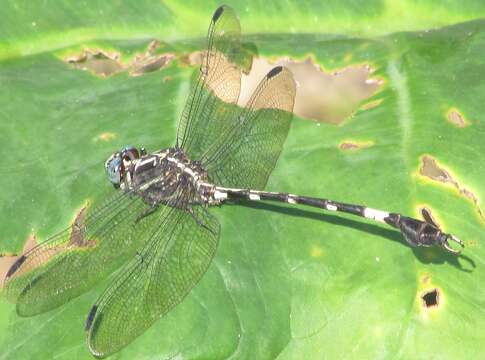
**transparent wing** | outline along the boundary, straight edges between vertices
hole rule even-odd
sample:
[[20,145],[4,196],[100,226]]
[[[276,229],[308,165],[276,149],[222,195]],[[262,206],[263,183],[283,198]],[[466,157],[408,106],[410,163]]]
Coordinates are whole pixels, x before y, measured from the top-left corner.
[[229,6],[221,6],[215,12],[212,18],[208,33],[207,43],[208,49],[204,54],[202,64],[192,81],[191,90],[180,120],[177,133],[177,147],[181,147],[191,159],[198,160],[211,143],[213,139],[224,133],[227,128],[231,126],[230,122],[226,120],[228,108],[223,105],[228,104],[235,104],[239,98],[241,77],[241,67],[246,67],[251,61],[251,53],[242,49],[241,40],[240,25],[236,14]]
[[158,228],[142,251],[128,264],[91,309],[86,323],[87,339],[91,352],[96,356],[105,356],[119,350],[141,334],[163,315],[181,302],[206,271],[216,251],[220,228],[218,221],[201,206],[189,206],[184,208],[172,207],[165,217],[162,225]]
[[32,316],[58,307],[88,290],[98,281],[106,277],[123,263],[129,255],[133,255],[140,245],[146,231],[152,227],[156,217],[149,216],[136,222],[137,218],[149,208],[139,198],[126,193],[118,192],[97,206],[85,209],[81,212],[71,227],[46,240],[19,258],[12,266],[6,275],[4,292],[8,300],[17,304],[17,313],[22,316]]
[[292,74],[288,69],[280,66],[274,68],[265,76],[256,89],[245,108],[239,108],[231,118],[231,126],[224,135],[212,140],[211,147],[204,153],[200,159],[212,179],[220,185],[232,187],[260,189],[264,188],[282,150],[291,123],[296,87]]

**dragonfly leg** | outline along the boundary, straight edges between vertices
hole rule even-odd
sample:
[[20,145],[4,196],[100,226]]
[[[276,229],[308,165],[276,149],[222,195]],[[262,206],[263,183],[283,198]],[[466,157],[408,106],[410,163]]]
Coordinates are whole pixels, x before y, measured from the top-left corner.
[[155,212],[158,208],[158,203],[157,205],[153,205],[148,208],[141,213],[135,220],[135,224],[136,224],[145,217],[150,215]]

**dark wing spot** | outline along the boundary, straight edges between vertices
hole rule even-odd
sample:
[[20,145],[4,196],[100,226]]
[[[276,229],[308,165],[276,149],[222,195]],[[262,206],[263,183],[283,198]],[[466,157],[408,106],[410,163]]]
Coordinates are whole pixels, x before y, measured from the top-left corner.
[[280,73],[282,71],[283,67],[282,66],[279,66],[275,67],[268,72],[267,77],[268,79],[273,77]]
[[21,266],[25,261],[27,256],[23,255],[22,256],[15,261],[15,262],[10,268],[7,273],[5,278],[7,279],[11,277]]
[[223,12],[224,10],[224,6],[221,6],[217,8],[213,16],[212,21],[215,23],[219,18]]
[[85,331],[89,331],[91,327],[92,323],[98,308],[97,305],[93,305],[93,306],[90,311],[86,320],[85,327]]

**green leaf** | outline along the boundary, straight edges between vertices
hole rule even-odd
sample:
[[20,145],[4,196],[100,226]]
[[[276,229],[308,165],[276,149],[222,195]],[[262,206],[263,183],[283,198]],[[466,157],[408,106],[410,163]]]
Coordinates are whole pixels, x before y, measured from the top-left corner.
[[[0,58],[21,56],[28,54],[43,52],[97,39],[135,39],[149,36],[164,39],[182,39],[193,36],[198,37],[206,33],[208,21],[214,10],[221,4],[217,1],[184,1],[170,0],[162,2],[157,0],[140,0],[135,3],[127,0],[122,0],[112,3],[98,1],[94,3],[51,0],[36,2],[25,0],[5,0],[0,11],[3,20],[0,24]],[[405,1],[383,0],[333,0],[305,2],[293,1],[285,3],[232,0],[226,2],[239,13],[245,33],[328,33],[375,36],[397,31],[413,31],[423,29],[429,29],[485,17],[485,3],[479,1],[433,0],[411,0]]]
[[[279,7],[260,3],[233,4],[241,15],[242,32],[265,33],[248,37],[264,57],[303,59],[309,55],[322,68],[332,72],[353,65],[369,64],[383,83],[379,91],[363,103],[373,103],[374,107],[362,106],[339,126],[295,118],[285,148],[266,189],[346,201],[418,217],[420,207],[427,206],[445,230],[463,239],[466,247],[462,257],[449,256],[439,249],[414,249],[407,246],[398,232],[366,220],[305,209],[259,203],[245,206],[226,205],[214,210],[222,225],[220,247],[211,268],[190,295],[175,309],[113,358],[255,358],[259,359],[340,358],[480,358],[485,337],[485,293],[480,285],[485,280],[484,219],[484,134],[483,101],[485,97],[485,20],[475,20],[431,31],[400,33],[364,38],[352,34],[379,34],[393,30],[414,30],[481,17],[485,9],[479,2],[427,2],[373,1],[363,6],[359,1],[328,2],[300,7],[295,3]],[[114,151],[128,144],[145,146],[149,151],[173,145],[178,115],[184,103],[192,67],[184,65],[184,55],[200,47],[200,42],[186,41],[187,36],[203,34],[215,7],[196,3],[183,7],[177,2],[125,4],[90,7],[58,1],[38,3],[11,1],[1,8],[7,20],[0,25],[3,42],[0,46],[0,139],[2,160],[0,183],[0,250],[5,253],[20,252],[29,233],[34,230],[39,240],[66,227],[88,199],[95,201],[102,193],[113,191],[104,174],[103,161]],[[18,318],[14,305],[0,299],[0,344],[4,358],[91,358],[85,344],[83,325],[89,309],[107,282],[58,309],[32,318]],[[119,52],[124,66],[145,50],[152,36],[164,41],[156,53],[171,53],[178,57],[161,70],[131,77],[124,71],[105,78],[64,63],[66,58],[79,53],[84,46]],[[426,308],[421,296],[438,288],[438,306]],[[370,145],[359,149],[341,149],[344,142]],[[434,170],[420,174],[424,162]],[[324,20],[311,23],[315,13]]]

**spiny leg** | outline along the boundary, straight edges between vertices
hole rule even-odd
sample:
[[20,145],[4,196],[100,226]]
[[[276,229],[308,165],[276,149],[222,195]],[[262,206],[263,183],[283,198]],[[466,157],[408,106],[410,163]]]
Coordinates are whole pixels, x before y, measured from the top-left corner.
[[452,254],[459,254],[461,250],[456,250],[451,247],[449,241],[457,242],[464,249],[464,242],[451,234],[444,233],[434,221],[427,210],[423,209],[422,213],[424,220],[420,220],[412,218],[396,213],[391,213],[359,205],[348,204],[326,199],[317,198],[302,196],[286,193],[259,191],[247,189],[236,189],[221,187],[215,187],[213,195],[215,199],[223,201],[227,199],[257,201],[261,200],[268,201],[282,202],[290,204],[298,204],[315,207],[331,211],[343,212],[385,223],[400,230],[407,242],[413,247],[420,246],[430,247],[436,244]]

